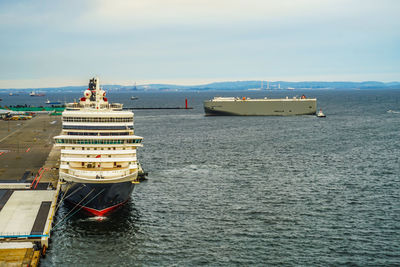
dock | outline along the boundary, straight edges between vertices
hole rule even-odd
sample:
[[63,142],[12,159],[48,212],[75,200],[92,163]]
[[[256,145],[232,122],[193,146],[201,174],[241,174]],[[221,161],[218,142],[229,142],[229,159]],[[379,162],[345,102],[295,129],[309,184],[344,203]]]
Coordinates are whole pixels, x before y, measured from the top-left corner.
[[127,107],[125,108],[124,106],[123,110],[179,110],[194,109],[191,107]]
[[193,107],[189,107],[188,104],[188,100],[189,99],[185,98],[185,106],[183,107],[123,107],[124,110],[186,110],[193,109]]
[[36,116],[29,120],[19,121],[0,121],[0,266],[37,266],[41,257],[48,249],[52,225],[56,210],[58,195],[61,187],[58,183],[59,149],[54,148],[52,138],[61,131],[61,124],[60,117],[45,115]]

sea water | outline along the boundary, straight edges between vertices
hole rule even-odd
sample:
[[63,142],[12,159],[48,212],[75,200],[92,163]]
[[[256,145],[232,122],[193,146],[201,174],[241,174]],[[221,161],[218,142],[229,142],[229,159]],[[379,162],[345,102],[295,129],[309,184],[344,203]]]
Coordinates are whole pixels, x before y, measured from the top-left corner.
[[[152,92],[109,93],[109,99],[133,107],[168,107],[183,106],[186,97],[193,110],[135,110],[135,134],[144,137],[144,147],[138,150],[138,159],[149,174],[148,180],[137,185],[128,204],[103,218],[91,218],[79,213],[62,222],[70,210],[62,205],[55,221],[61,223],[52,231],[50,248],[41,262],[42,266],[264,266],[276,265],[300,266],[353,265],[357,266],[400,265],[400,98],[400,90],[364,90],[354,91],[324,90],[294,91],[212,92]],[[290,97],[303,95],[318,98],[318,109],[322,108],[327,117],[304,116],[282,117],[204,117],[202,101],[217,96]],[[75,94],[54,95],[51,99],[70,100],[81,97]],[[129,100],[132,95],[140,98],[134,101]],[[3,95],[3,102],[12,100]]]

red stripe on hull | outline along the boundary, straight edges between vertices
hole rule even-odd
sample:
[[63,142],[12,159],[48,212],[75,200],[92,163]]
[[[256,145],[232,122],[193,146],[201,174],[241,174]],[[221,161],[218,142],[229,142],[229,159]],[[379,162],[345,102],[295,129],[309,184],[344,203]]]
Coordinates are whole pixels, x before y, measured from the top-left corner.
[[127,201],[120,203],[114,206],[112,206],[102,210],[98,210],[83,206],[81,206],[84,210],[96,216],[103,216],[107,213],[108,213],[118,207],[124,204]]

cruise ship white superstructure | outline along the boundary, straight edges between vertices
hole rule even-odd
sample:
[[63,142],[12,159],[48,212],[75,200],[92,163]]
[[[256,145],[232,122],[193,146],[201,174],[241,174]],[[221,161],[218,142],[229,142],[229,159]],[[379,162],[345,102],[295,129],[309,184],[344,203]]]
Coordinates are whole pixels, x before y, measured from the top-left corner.
[[137,181],[138,173],[138,166],[136,149],[142,146],[142,137],[134,135],[134,115],[132,111],[126,111],[122,109],[122,104],[112,104],[108,102],[105,91],[100,88],[98,78],[92,78],[88,88],[78,103],[69,103],[62,115],[62,133],[54,138],[57,146],[61,146],[61,152],[59,176],[61,181],[65,183],[64,189],[65,199],[71,203],[80,207],[94,215],[103,215],[126,202],[129,198]]

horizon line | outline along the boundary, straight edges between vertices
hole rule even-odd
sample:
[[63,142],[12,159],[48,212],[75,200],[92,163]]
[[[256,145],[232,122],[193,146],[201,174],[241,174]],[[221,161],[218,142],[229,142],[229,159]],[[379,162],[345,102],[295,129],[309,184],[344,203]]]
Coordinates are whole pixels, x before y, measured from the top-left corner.
[[[395,80],[391,81],[367,80],[360,80],[356,81],[352,80],[298,80],[294,81],[286,80],[269,80],[257,79],[235,80],[219,80],[221,79],[209,80],[205,79],[204,81],[200,82],[181,82],[177,81],[175,82],[166,80],[162,81],[163,80],[158,81],[137,83],[117,82],[105,82],[101,85],[106,86],[122,86],[126,87],[133,86],[165,85],[174,86],[183,86],[187,87],[194,86],[204,86],[215,83],[244,82],[260,82],[278,83],[282,82],[297,83],[303,83],[307,82],[312,83],[312,82],[341,83],[359,83],[374,82],[386,84],[391,83],[400,83],[400,82]],[[85,84],[71,83],[66,82],[65,85],[56,84],[52,86],[38,86],[28,87],[24,86],[18,87],[4,87],[0,86],[0,90],[16,90],[39,89],[45,89],[71,87],[81,87],[86,86]],[[0,79],[0,84],[2,81]]]

